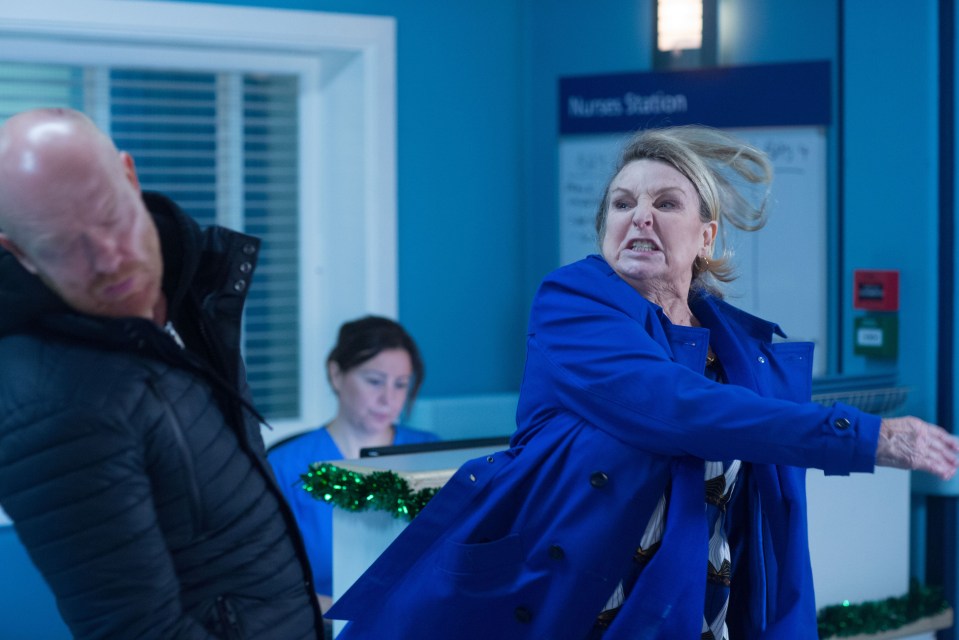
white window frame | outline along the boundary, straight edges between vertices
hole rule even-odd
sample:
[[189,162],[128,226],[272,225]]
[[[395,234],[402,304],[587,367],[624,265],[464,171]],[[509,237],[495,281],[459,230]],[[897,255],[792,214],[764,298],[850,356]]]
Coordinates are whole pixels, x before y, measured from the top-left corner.
[[[336,404],[326,382],[325,359],[342,321],[368,313],[397,317],[397,267],[395,19],[304,11],[260,9],[187,3],[128,0],[84,0],[80,2],[35,0],[0,5],[0,58],[10,61],[115,65],[119,59],[139,66],[238,69],[300,73],[300,191],[301,409],[299,419],[276,422],[274,431],[265,433],[267,443],[316,425],[333,415]],[[202,51],[203,67],[196,67],[197,50]]]

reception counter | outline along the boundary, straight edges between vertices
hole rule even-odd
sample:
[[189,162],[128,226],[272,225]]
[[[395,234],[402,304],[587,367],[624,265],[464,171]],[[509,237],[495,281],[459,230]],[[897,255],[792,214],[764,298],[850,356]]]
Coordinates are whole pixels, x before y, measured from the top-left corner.
[[[333,600],[339,598],[407,525],[407,520],[397,518],[385,511],[370,511],[352,512],[344,509],[333,508]],[[397,474],[407,481],[413,491],[425,488],[441,488],[462,464],[468,460],[487,455],[503,447],[491,446],[401,455],[395,455],[333,462],[338,467],[362,473],[388,470]],[[343,623],[335,620],[333,633],[338,633]]]

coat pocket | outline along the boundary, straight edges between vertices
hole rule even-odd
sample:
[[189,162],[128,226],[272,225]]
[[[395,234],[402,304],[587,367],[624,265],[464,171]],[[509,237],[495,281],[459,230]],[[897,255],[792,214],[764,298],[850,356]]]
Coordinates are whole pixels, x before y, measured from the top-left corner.
[[519,533],[511,533],[497,540],[472,543],[461,543],[448,539],[444,541],[438,560],[438,566],[442,571],[452,574],[468,575],[506,572],[523,564],[524,558],[522,539]]

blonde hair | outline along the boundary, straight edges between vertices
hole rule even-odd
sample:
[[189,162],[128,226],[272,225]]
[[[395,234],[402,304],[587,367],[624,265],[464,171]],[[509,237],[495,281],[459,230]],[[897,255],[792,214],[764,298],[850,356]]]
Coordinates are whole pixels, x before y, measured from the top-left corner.
[[[609,202],[609,186],[626,165],[638,160],[648,159],[667,163],[691,181],[700,199],[700,217],[703,222],[717,221],[719,237],[725,239],[725,222],[745,231],[755,231],[763,227],[767,218],[767,206],[773,173],[772,166],[764,152],[721,130],[703,126],[681,126],[639,131],[624,147],[596,215],[595,224],[599,242],[604,240]],[[710,256],[708,261],[697,257],[693,265],[692,289],[703,288],[719,295],[718,282],[730,282],[736,277],[727,243],[723,241],[723,254],[717,258]]]

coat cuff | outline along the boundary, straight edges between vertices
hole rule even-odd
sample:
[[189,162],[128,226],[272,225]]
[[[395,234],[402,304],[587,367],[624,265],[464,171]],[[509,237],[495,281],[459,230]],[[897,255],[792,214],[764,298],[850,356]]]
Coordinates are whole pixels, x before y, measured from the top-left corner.
[[880,429],[881,417],[866,413],[848,405],[837,403],[831,408],[823,428],[828,442],[827,448],[834,452],[829,463],[823,468],[825,475],[847,475],[853,472],[873,473]]

